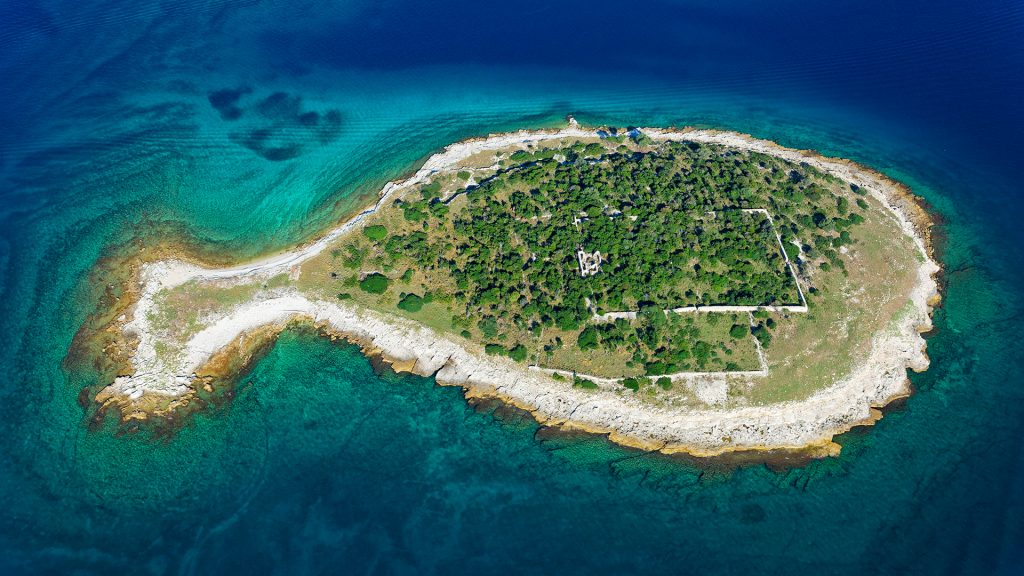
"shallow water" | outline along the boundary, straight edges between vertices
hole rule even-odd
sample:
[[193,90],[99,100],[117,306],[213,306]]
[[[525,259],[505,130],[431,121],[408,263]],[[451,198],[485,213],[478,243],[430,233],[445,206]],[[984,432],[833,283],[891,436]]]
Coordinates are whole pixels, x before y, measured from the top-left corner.
[[[524,572],[905,573],[1017,573],[1022,563],[1021,361],[1016,340],[1022,279],[1018,134],[1024,127],[1024,16],[1018,3],[841,3],[656,2],[642,8],[602,2],[520,3],[355,3],[331,9],[316,3],[136,3],[7,3],[0,7],[0,181],[0,363],[7,377],[0,389],[0,569],[6,573],[70,572],[204,573],[208,572],[495,573],[514,567]],[[97,299],[85,276],[106,249],[163,225],[197,246],[239,259],[285,247],[330,226],[376,189],[451,141],[496,131],[559,124],[568,113],[589,124],[715,126],[856,159],[909,184],[941,213],[946,292],[928,343],[933,368],[912,378],[917,393],[874,427],[843,436],[843,456],[779,472],[756,465],[729,472],[623,449],[598,438],[551,434],[512,414],[469,407],[457,390],[437,388],[427,379],[376,375],[359,352],[299,333],[287,334],[245,380],[234,403],[197,419],[169,442],[86,431],[76,397],[87,376],[60,368],[71,338]]]

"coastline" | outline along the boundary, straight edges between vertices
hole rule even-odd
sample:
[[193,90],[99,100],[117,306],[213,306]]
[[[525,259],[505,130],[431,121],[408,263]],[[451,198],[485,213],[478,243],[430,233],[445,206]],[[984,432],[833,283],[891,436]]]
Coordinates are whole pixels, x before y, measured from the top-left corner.
[[[684,140],[754,151],[813,166],[865,189],[887,206],[922,255],[912,296],[913,312],[901,320],[893,332],[875,335],[870,354],[843,379],[803,400],[760,406],[674,410],[642,404],[633,398],[585,391],[557,382],[506,359],[485,355],[478,345],[454,340],[406,320],[335,303],[315,302],[298,295],[247,303],[193,337],[183,371],[165,367],[158,362],[147,318],[157,292],[195,279],[229,281],[242,278],[268,277],[285,272],[326,248],[335,239],[358,227],[363,219],[395,194],[457,164],[473,154],[518,144],[570,137],[595,137],[595,131],[581,128],[573,121],[562,130],[521,131],[465,140],[434,154],[410,178],[385,185],[375,203],[310,243],[275,255],[228,268],[210,269],[193,262],[163,260],[142,264],[138,275],[137,298],[111,326],[135,344],[120,375],[93,399],[104,410],[117,407],[123,422],[176,413],[192,401],[203,378],[230,378],[259,354],[253,351],[273,340],[286,323],[304,318],[336,337],[356,342],[368,354],[378,354],[397,371],[435,377],[438,384],[463,387],[467,398],[495,398],[531,413],[543,425],[607,435],[611,441],[636,448],[704,457],[734,452],[800,452],[823,456],[839,452],[831,438],[854,427],[873,423],[882,417],[878,409],[911,393],[906,368],[921,372],[929,365],[921,332],[931,329],[930,310],[938,303],[937,264],[932,257],[929,217],[906,186],[847,160],[824,157],[812,151],[795,150],[739,133],[696,129],[639,129],[654,141]],[[224,351],[237,351],[236,361],[227,362]]]

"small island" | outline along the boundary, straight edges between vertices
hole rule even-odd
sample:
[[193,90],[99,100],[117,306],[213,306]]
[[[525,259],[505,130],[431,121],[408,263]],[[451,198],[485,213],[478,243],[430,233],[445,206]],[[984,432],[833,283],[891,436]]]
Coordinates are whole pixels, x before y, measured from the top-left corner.
[[235,383],[284,329],[302,324],[330,338],[354,342],[398,371],[436,377],[437,384],[461,386],[469,397],[495,398],[528,411],[542,424],[609,435],[613,441],[647,450],[705,456],[739,452],[794,451],[820,457],[838,452],[833,436],[880,418],[879,408],[911,392],[906,369],[923,370],[929,366],[921,333],[930,329],[930,309],[939,301],[926,214],[906,188],[863,166],[735,133],[695,129],[585,129],[571,119],[564,129],[515,132],[459,142],[428,159],[411,178],[387,184],[373,205],[308,245],[256,262],[228,268],[209,267],[181,256],[137,263],[110,311],[84,325],[72,347],[79,357],[99,356],[119,374],[84,399],[95,421],[115,412],[127,430],[152,422],[180,422],[214,398],[229,395]]

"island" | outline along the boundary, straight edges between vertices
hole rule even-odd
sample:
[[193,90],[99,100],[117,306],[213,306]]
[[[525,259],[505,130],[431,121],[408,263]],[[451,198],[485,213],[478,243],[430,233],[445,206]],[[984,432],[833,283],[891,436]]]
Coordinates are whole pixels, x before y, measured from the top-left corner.
[[305,246],[243,265],[216,268],[172,250],[134,261],[106,310],[83,325],[68,357],[91,359],[113,376],[81,397],[95,423],[115,413],[125,430],[187,421],[189,414],[231,394],[236,382],[285,330],[298,326],[353,343],[398,371],[434,377],[439,385],[461,386],[470,398],[495,398],[529,412],[542,424],[607,435],[614,442],[648,450],[697,456],[785,451],[821,456],[837,454],[836,435],[881,418],[880,408],[911,393],[907,370],[927,369],[924,338],[938,294],[928,215],[907,188],[864,166],[731,132],[700,129],[584,128],[571,119],[565,128],[500,134],[459,142],[430,157],[410,178],[387,184],[372,205]]

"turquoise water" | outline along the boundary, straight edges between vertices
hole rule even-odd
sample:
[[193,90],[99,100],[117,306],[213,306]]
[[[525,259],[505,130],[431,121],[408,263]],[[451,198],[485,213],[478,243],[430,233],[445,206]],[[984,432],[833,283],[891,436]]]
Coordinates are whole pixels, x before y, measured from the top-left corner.
[[[1022,561],[1021,360],[1016,339],[1022,293],[1019,165],[1024,91],[1023,15],[1015,3],[981,3],[968,10],[942,3],[759,6],[748,3],[659,2],[627,10],[613,3],[520,3],[514,6],[389,4],[153,4],[142,2],[49,6],[17,1],[0,6],[0,73],[9,89],[0,94],[0,320],[5,338],[0,357],[6,379],[0,387],[0,570],[6,573],[324,573],[688,573],[1017,573]],[[437,388],[429,379],[377,375],[357,350],[289,332],[244,381],[234,402],[193,421],[169,442],[87,431],[76,395],[90,381],[60,368],[70,340],[98,298],[86,278],[99,256],[136,236],[170,228],[192,243],[238,259],[280,249],[330,226],[388,179],[398,177],[448,142],[496,131],[559,124],[570,113],[586,124],[706,125],[739,131],[864,162],[910,185],[941,213],[946,292],[929,345],[932,369],[912,378],[917,393],[874,427],[843,436],[843,456],[776,472],[760,465],[728,471],[622,449],[600,438],[556,435],[509,411],[469,406],[457,390]],[[238,101],[214,107],[210,97],[221,90],[239,90]]]

